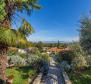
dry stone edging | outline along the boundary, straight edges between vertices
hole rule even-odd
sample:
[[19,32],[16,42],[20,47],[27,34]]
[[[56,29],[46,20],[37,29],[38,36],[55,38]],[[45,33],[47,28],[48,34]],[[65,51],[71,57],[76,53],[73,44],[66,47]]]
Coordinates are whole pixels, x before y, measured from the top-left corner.
[[66,84],[72,84],[72,83],[69,78],[66,72],[62,71],[64,72],[62,72],[65,83]]
[[33,84],[40,84],[42,76],[42,73],[39,73],[39,74],[34,81]]
[[70,80],[68,75],[67,74],[62,68],[59,64],[60,70],[61,71],[65,84],[72,84],[71,80]]

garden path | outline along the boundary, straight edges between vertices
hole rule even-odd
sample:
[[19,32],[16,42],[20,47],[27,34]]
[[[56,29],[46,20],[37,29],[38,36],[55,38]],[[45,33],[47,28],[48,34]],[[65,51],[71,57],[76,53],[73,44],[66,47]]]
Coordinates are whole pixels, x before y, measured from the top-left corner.
[[44,80],[39,84],[64,84],[63,78],[60,70],[56,65],[56,62],[54,57],[51,57],[51,59],[49,69],[47,76],[44,77]]

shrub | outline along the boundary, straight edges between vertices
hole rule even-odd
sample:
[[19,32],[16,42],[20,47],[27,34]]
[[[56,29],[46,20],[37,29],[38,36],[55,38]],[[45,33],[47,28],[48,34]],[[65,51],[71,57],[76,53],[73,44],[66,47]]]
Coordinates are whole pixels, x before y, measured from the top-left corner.
[[29,54],[34,54],[39,55],[40,53],[38,49],[39,48],[34,47],[32,49],[31,47],[28,51]]
[[66,61],[69,63],[67,64],[71,64],[71,63],[74,58],[74,52],[70,50],[68,51],[64,51],[60,53],[61,59],[61,60]]
[[41,57],[41,59],[47,62],[51,61],[50,60],[50,56],[47,54],[42,54]]
[[17,55],[12,55],[14,56],[9,56],[9,63],[12,64],[20,66],[21,65],[26,65],[26,60]]
[[90,68],[91,66],[91,55],[87,55],[86,58],[87,64]]
[[[85,53],[79,44],[80,43],[72,43],[68,46],[70,50],[65,51],[61,52],[60,57],[61,55],[61,60],[64,61],[66,61],[71,67],[71,69],[75,70],[85,68],[83,67],[87,67],[86,54]],[[65,65],[64,66],[67,68]]]
[[72,61],[72,64],[74,69],[80,69],[84,67],[87,67],[86,56],[86,55],[82,48],[79,44],[80,43],[72,43],[69,47],[72,49],[74,54],[73,53],[74,57]]
[[91,18],[87,17],[85,17],[81,19],[80,26],[80,43],[84,50],[86,52],[91,55]]
[[61,64],[62,69],[68,72],[69,71],[71,70],[71,65],[68,64],[67,61],[62,61]]
[[25,53],[18,53],[18,55],[22,58],[26,59],[27,58],[27,54]]
[[33,63],[41,59],[40,58],[38,55],[34,54],[29,54],[27,60],[29,64]]
[[32,77],[36,75],[37,74],[36,70],[32,70],[28,71],[29,78],[30,77]]
[[73,65],[72,69],[75,70],[79,69],[78,70],[85,68],[83,67],[87,67],[87,63],[85,57],[83,56],[78,56],[80,57],[75,57],[72,61],[72,65]]
[[17,49],[10,48],[10,50],[9,48],[7,55],[8,53],[8,56],[16,55],[17,53]]

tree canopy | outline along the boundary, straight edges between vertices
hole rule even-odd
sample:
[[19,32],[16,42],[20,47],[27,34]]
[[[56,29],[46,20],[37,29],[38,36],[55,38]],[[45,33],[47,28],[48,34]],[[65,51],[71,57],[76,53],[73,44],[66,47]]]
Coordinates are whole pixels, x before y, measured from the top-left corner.
[[[25,44],[27,41],[26,37],[34,32],[33,28],[29,22],[27,22],[24,18],[20,18],[22,19],[22,24],[19,29],[18,27],[16,31],[14,28],[13,30],[11,26],[14,18],[16,18],[17,21],[17,18],[15,17],[16,13],[17,12],[15,11],[20,12],[26,11],[28,15],[31,15],[31,11],[34,9],[40,9],[40,5],[38,5],[38,0],[0,0],[0,45],[13,45],[11,44],[15,45],[18,41],[18,45],[20,43],[21,45],[21,43]],[[20,17],[19,14],[18,17]],[[15,26],[17,23],[15,24],[14,22]]]
[[[38,9],[40,9],[40,6],[38,4],[38,0],[0,0],[0,28],[1,26],[5,27],[10,26],[11,25],[12,17],[14,17],[14,13],[15,15],[16,11],[21,12],[23,12],[23,10],[27,11],[27,14],[30,15],[33,8]],[[6,26],[6,25],[7,25],[8,26]]]
[[[25,19],[24,21],[24,18],[20,18],[23,20],[22,26],[17,30],[13,29],[11,25],[12,25],[12,21],[15,17],[16,12],[21,12],[26,11],[28,15],[31,15],[31,12],[33,8],[40,9],[40,6],[36,3],[38,3],[38,0],[0,0],[0,63],[1,69],[0,67],[1,72],[0,75],[4,81],[5,80],[6,80],[5,70],[6,68],[7,59],[6,55],[8,48],[8,46],[16,45],[20,43],[21,45],[21,43],[26,44],[27,40],[26,37],[33,32],[33,29],[29,22],[28,23]],[[4,57],[2,62],[1,59],[2,61],[2,56],[3,57]]]
[[91,19],[86,17],[81,20],[80,33],[80,41],[81,45],[86,52],[90,54],[91,54]]

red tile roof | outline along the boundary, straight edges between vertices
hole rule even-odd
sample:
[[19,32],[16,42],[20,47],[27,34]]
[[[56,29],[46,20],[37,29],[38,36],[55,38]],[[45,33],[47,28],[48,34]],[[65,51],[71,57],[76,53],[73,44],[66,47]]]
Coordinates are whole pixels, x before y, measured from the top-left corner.
[[60,48],[54,47],[47,50],[49,52],[59,52],[64,50],[64,48]]

